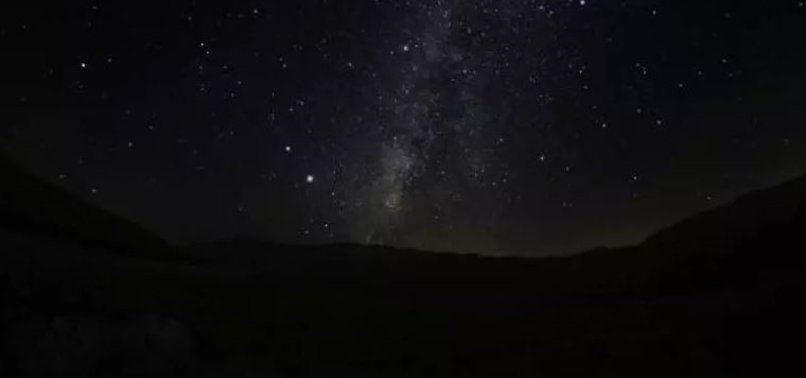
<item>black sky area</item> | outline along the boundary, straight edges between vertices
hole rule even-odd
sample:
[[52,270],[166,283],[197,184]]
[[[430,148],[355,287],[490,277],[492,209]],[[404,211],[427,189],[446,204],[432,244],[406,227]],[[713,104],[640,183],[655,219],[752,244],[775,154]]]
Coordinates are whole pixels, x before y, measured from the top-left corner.
[[26,169],[179,243],[243,237],[287,243],[368,243],[436,250],[541,256],[637,242],[666,225],[750,191],[806,173],[806,5],[800,0],[746,1],[465,0],[357,1],[118,1],[6,2],[0,7],[0,146]]

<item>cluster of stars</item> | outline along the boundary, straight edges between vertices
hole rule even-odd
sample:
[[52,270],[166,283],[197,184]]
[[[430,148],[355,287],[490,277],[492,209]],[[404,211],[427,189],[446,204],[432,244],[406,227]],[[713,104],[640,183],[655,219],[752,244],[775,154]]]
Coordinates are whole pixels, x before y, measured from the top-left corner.
[[[778,54],[766,38],[782,38],[771,25],[803,14],[803,1],[793,1],[783,10],[756,3],[717,1],[692,11],[679,4],[593,1],[411,1],[401,2],[263,4],[258,8],[232,4],[197,4],[186,9],[168,8],[163,16],[132,7],[90,6],[83,20],[65,20],[57,42],[41,40],[45,24],[34,15],[20,15],[18,25],[0,24],[0,41],[23,45],[70,46],[34,58],[38,65],[13,68],[33,79],[16,89],[8,146],[56,181],[177,238],[194,238],[215,229],[290,242],[352,241],[437,249],[475,250],[576,249],[602,243],[634,241],[665,224],[756,185],[747,170],[764,171],[763,164],[785,161],[795,167],[803,135],[795,125],[801,111],[785,107],[803,97],[788,76],[799,75],[787,64],[760,59]],[[613,213],[625,218],[624,229],[597,231]],[[786,56],[793,62],[803,61],[792,46]],[[583,237],[587,235],[629,235],[621,239]]]

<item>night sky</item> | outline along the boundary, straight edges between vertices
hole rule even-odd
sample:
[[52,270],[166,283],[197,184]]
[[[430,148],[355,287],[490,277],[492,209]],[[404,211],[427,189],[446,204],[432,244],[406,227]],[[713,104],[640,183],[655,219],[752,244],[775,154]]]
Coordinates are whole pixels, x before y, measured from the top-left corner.
[[138,222],[170,240],[184,243],[236,237],[288,243],[368,243],[437,250],[542,256],[639,241],[664,226],[747,192],[806,173],[806,5],[800,0],[763,1],[461,0],[175,1],[115,1],[20,2],[0,5],[0,146],[28,170],[99,205]]

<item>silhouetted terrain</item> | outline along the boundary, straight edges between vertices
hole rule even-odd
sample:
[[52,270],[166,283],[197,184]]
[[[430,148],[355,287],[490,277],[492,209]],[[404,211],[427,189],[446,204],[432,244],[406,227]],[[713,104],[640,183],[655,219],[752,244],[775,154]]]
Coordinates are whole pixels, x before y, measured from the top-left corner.
[[170,248],[166,242],[142,229],[137,225],[108,212],[88,204],[79,198],[22,171],[0,153],[0,221],[0,227],[38,236],[61,239],[74,243],[113,247],[117,250],[123,249],[132,252],[157,256]]
[[752,194],[664,230],[638,246],[549,259],[488,258],[348,245],[293,247],[245,241],[229,241],[173,248],[137,226],[91,206],[2,163],[0,286],[2,352],[0,377],[586,377],[777,376],[796,373],[804,331],[799,302],[804,293],[804,231],[806,227],[806,178]]

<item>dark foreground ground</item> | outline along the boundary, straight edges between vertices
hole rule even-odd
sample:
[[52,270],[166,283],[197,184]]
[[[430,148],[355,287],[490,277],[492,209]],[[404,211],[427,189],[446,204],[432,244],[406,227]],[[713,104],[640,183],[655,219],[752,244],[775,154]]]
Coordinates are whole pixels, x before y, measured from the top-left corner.
[[[4,201],[0,245],[0,377],[600,377],[658,377],[799,376],[804,336],[804,233],[806,226],[806,178],[750,196],[665,230],[637,247],[596,251],[566,259],[496,259],[344,245],[312,248],[288,247],[234,240],[180,248],[164,245],[125,222],[93,221],[108,214],[86,215],[80,203],[64,211],[83,214],[81,227],[63,228],[72,217],[24,215],[19,201]],[[48,211],[61,211],[53,203]]]

